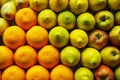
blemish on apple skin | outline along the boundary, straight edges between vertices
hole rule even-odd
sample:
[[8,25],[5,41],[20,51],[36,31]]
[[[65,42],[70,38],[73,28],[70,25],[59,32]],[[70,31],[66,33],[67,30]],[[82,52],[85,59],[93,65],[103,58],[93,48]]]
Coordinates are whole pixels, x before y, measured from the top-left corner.
[[116,56],[118,53],[115,51],[113,51],[111,52],[113,56]]

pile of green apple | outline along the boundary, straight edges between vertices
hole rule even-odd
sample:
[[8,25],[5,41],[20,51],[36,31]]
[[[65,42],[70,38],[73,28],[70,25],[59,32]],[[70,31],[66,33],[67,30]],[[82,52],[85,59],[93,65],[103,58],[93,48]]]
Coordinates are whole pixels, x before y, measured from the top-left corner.
[[[46,29],[48,30],[49,34],[49,42],[56,47],[61,51],[60,55],[61,61],[61,63],[68,66],[72,68],[72,69],[75,73],[75,80],[120,80],[120,0],[12,0],[15,2],[13,3],[8,3],[8,0],[0,0],[0,14],[1,12],[0,19],[0,45],[3,45],[2,39],[2,35],[7,27],[9,27],[9,25],[15,24],[14,19],[15,15],[17,11],[18,10],[25,7],[29,7],[33,9],[38,15],[39,20],[43,19],[43,17],[47,19],[44,20],[51,20],[49,21],[45,21],[43,20],[43,23],[37,23],[43,26],[45,25],[46,27],[46,23],[48,23]],[[47,13],[45,11],[49,13],[53,13],[55,14],[46,17],[43,15]],[[52,10],[54,12],[46,11],[48,10]],[[55,20],[55,18],[57,14],[57,18]],[[9,22],[10,24],[7,23]]]

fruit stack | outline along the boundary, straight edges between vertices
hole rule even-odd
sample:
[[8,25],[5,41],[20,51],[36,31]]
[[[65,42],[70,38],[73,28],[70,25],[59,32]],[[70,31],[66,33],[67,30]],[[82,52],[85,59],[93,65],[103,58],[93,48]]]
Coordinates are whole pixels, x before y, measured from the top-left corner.
[[120,80],[120,0],[0,0],[0,80]]

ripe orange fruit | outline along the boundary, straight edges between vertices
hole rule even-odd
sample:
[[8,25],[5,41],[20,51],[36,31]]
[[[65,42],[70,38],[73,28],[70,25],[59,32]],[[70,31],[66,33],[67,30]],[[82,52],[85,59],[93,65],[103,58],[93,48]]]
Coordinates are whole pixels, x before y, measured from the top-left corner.
[[26,34],[26,38],[28,45],[32,46],[32,47],[37,49],[42,47],[48,43],[48,33],[46,29],[40,26],[33,26],[32,28],[28,30]]
[[37,24],[37,16],[35,12],[30,8],[23,8],[19,10],[18,10],[15,17],[16,24],[18,25],[25,30],[28,30],[29,29],[33,26]]
[[50,80],[73,80],[73,74],[72,70],[68,67],[64,65],[60,64],[58,65],[52,69],[52,70],[50,74]]
[[38,65],[35,65],[33,66],[27,70],[26,75],[26,80],[49,80],[49,73],[47,69],[42,66]]
[[4,69],[13,64],[14,62],[13,58],[13,54],[12,50],[5,46],[0,46],[0,69]]
[[4,32],[3,35],[3,41],[6,46],[12,49],[16,49],[21,46],[25,44],[25,34],[24,30],[17,26],[12,26],[8,27]]
[[35,49],[29,46],[25,45],[20,47],[15,51],[15,52],[14,56],[15,62],[19,67],[26,69],[32,66],[36,63],[37,59],[37,52],[34,50]]
[[25,74],[24,70],[15,65],[13,65],[9,67],[4,70],[2,74],[2,80],[25,80]]
[[47,45],[45,46],[39,50],[38,55],[38,62],[43,66],[46,68],[52,68],[58,64],[60,60],[60,57],[59,52],[57,48],[51,45]]

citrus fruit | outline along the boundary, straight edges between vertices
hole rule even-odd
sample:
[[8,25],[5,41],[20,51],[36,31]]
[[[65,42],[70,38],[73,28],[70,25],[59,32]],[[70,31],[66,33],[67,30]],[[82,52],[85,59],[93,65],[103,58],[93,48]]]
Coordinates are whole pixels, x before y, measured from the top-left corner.
[[71,31],[70,34],[70,41],[71,45],[76,47],[79,48],[83,48],[87,45],[88,41],[88,37],[87,33],[83,30],[79,29],[75,29]]
[[71,68],[68,67],[64,65],[60,64],[58,65],[51,70],[50,75],[50,80],[73,80],[73,73],[71,69]]
[[49,33],[49,40],[51,44],[58,48],[61,48],[65,46],[65,44],[66,46],[69,40],[69,32],[67,31],[68,30],[60,26],[55,26],[57,27],[52,28]]
[[55,12],[50,9],[45,9],[41,11],[38,15],[38,21],[39,25],[40,25],[47,29],[50,29],[55,26],[57,20],[57,16]]
[[51,45],[46,45],[40,49],[38,53],[38,62],[43,66],[46,68],[52,68],[58,64],[60,60],[59,58],[60,56],[59,57],[59,52],[57,48]]
[[57,20],[59,25],[64,27],[65,28],[69,30],[74,28],[76,23],[76,19],[75,15],[71,12],[67,10],[65,11],[64,11],[58,14],[58,20]]
[[2,74],[2,80],[25,80],[25,71],[17,66],[15,65],[13,65],[9,67],[4,70]]
[[23,8],[17,11],[15,18],[15,20],[16,24],[25,30],[27,30],[31,28],[31,27],[36,25],[37,23],[37,17],[36,13],[30,8],[26,7],[24,8]]
[[26,75],[26,80],[49,80],[49,73],[47,69],[42,66],[38,65],[35,65],[33,66],[27,70]]
[[46,29],[41,26],[34,26],[28,30],[26,34],[26,40],[28,44],[29,45],[33,47],[34,48],[38,49],[42,47],[48,43],[48,33]]
[[21,46],[25,44],[25,33],[23,29],[22,29],[18,26],[11,26],[7,28],[4,32],[3,37],[3,41],[6,46],[12,49],[16,49]]
[[68,66],[73,66],[77,65],[80,60],[80,51],[76,48],[72,46],[68,46],[64,48],[63,48],[60,54],[60,58],[62,63]]
[[12,50],[5,46],[0,46],[0,69],[4,69],[13,64],[14,63],[13,52]]
[[99,66],[101,62],[101,57],[100,53],[97,49],[93,48],[86,48],[82,51],[81,56],[81,64],[85,67],[92,69],[93,69]]
[[23,45],[25,46],[22,46],[17,49],[16,50],[14,56],[15,63],[20,67],[24,69],[27,69],[32,66],[37,62],[37,53],[34,48],[31,47],[27,45]]
[[9,24],[8,21],[3,18],[0,18],[0,36],[2,36],[4,31],[5,31],[8,26],[9,28]]
[[47,8],[48,6],[48,0],[29,0],[30,7],[34,10],[36,11],[40,11]]

